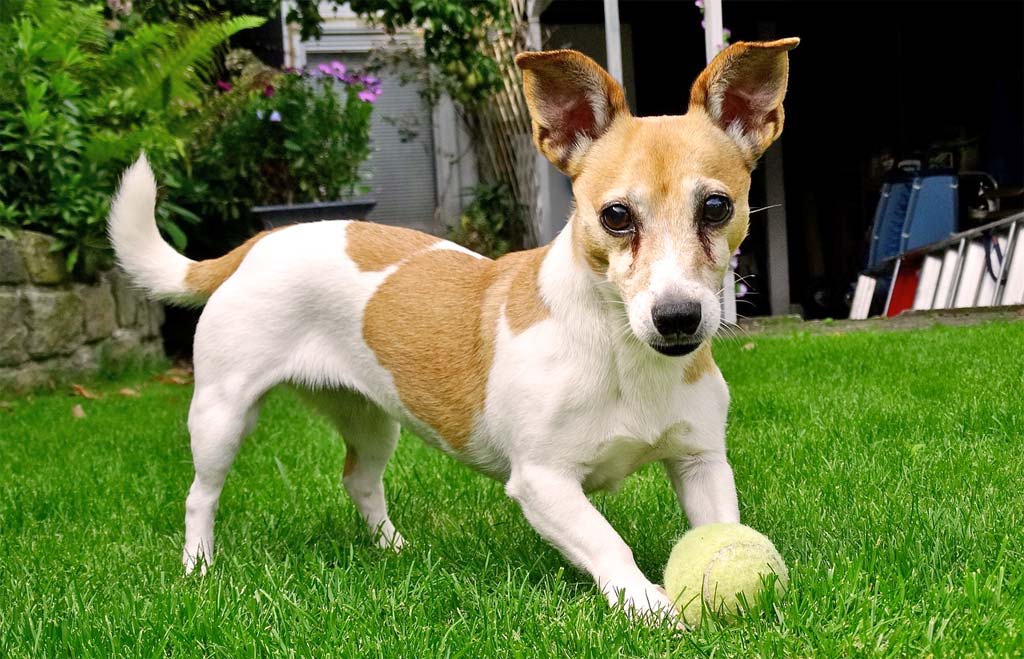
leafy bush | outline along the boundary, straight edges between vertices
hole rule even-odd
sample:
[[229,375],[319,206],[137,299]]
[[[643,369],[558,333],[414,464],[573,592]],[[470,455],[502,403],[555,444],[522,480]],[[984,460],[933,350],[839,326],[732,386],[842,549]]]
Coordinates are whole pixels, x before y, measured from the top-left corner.
[[526,234],[526,209],[517,202],[507,185],[499,183],[482,183],[472,189],[472,201],[465,209],[457,225],[450,229],[449,236],[452,240],[483,255],[494,258],[524,247],[523,241]]
[[374,102],[381,91],[379,80],[350,72],[339,62],[323,65],[311,72],[292,70],[283,72],[267,67],[246,51],[232,51],[227,58],[228,69],[234,73],[230,81],[217,81],[222,94],[212,102],[208,120],[191,147],[192,176],[203,189],[193,197],[190,209],[207,220],[241,221],[231,234],[243,235],[252,228],[249,210],[252,206],[338,200],[360,191],[360,167],[370,154],[370,120]]
[[[59,0],[25,0],[15,8],[5,7],[9,20],[0,25],[0,231],[8,234],[15,228],[35,229],[55,236],[71,267],[88,273],[110,257],[105,232],[106,209],[120,171],[142,150],[146,150],[157,169],[183,168],[187,147],[199,119],[204,79],[214,64],[216,47],[238,31],[260,25],[264,19],[243,17],[184,27],[180,25],[106,21],[101,4],[63,2]],[[186,238],[178,223],[197,218],[174,203],[161,204],[160,226],[180,249]]]
[[503,86],[502,74],[489,44],[497,34],[512,31],[511,13],[508,0],[350,0],[350,7],[366,21],[379,24],[391,35],[399,30],[414,28],[421,31],[423,39],[422,56],[414,48],[398,52],[401,59],[421,69],[428,102],[434,103],[443,91],[464,107],[470,108],[489,101],[492,93]]
[[[276,19],[281,9],[280,0],[134,0],[134,10],[152,21],[169,21],[179,22],[198,21],[228,15],[253,15]],[[344,3],[340,1],[322,3],[318,0],[294,0],[290,3],[287,18],[289,24],[293,22],[299,24],[303,40],[322,36],[322,17],[320,13],[321,4],[334,8]],[[131,0],[111,0],[115,2],[131,2]]]

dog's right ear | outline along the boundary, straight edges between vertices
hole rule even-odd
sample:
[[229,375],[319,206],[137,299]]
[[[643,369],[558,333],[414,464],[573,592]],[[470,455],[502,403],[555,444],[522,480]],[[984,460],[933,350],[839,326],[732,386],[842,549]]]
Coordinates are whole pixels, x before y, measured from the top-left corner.
[[606,71],[590,58],[574,50],[549,51],[520,53],[516,58],[516,63],[523,72],[525,97],[531,114],[534,140],[538,150],[562,171],[573,178],[579,173],[583,157],[593,141],[603,135],[616,118],[629,113],[622,88]]

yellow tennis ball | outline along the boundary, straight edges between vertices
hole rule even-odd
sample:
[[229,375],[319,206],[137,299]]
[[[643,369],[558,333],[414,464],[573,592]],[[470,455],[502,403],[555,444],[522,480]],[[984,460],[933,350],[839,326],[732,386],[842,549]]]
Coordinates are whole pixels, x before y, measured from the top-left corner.
[[672,550],[665,570],[664,585],[667,593],[688,625],[699,625],[704,609],[730,619],[749,607],[756,606],[760,593],[773,574],[777,596],[783,595],[788,585],[788,570],[781,556],[768,538],[749,527],[736,523],[720,523],[697,527],[683,535]]

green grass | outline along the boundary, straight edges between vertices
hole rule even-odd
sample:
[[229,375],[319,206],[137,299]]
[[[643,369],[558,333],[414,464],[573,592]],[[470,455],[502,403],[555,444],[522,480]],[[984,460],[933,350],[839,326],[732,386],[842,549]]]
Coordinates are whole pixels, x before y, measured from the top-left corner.
[[[533,533],[499,486],[405,436],[386,476],[394,520],[411,544],[397,557],[374,549],[339,484],[344,449],[321,420],[310,415],[288,391],[271,395],[256,433],[246,442],[227,484],[218,521],[218,560],[206,578],[183,578],[179,561],[184,494],[192,478],[185,421],[190,388],[137,379],[96,385],[105,398],[95,401],[55,394],[18,399],[0,409],[0,657],[220,656],[517,657],[685,657],[1024,656],[1024,370],[1020,356],[1024,323],[900,333],[739,339],[722,342],[715,354],[734,392],[729,437],[744,521],[772,537],[792,569],[791,592],[773,612],[729,626],[709,625],[689,634],[634,625],[608,608],[594,587]],[[640,566],[655,579],[685,523],[661,469],[651,465],[627,481],[620,494],[596,496],[596,502],[634,548]],[[126,384],[141,388],[142,398],[121,398],[115,391]],[[83,420],[70,415],[76,402],[88,413]]]

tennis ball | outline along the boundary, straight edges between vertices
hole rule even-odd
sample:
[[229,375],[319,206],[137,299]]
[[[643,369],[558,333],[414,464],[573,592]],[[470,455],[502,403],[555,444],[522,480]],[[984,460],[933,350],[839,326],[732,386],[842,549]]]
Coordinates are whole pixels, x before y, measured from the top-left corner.
[[687,625],[698,626],[705,609],[729,619],[757,605],[759,595],[774,574],[776,595],[783,595],[788,585],[788,571],[783,560],[769,539],[751,528],[737,523],[720,523],[697,527],[683,535],[672,550],[665,571],[663,586]]

